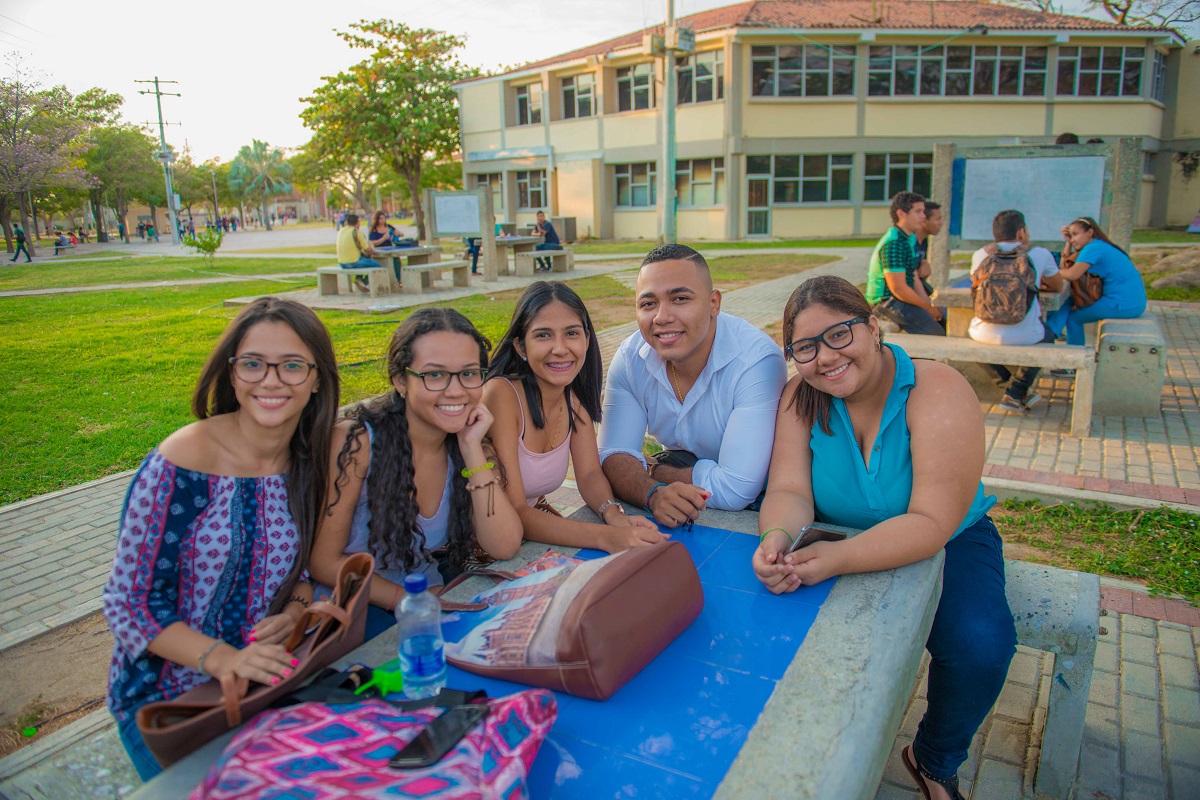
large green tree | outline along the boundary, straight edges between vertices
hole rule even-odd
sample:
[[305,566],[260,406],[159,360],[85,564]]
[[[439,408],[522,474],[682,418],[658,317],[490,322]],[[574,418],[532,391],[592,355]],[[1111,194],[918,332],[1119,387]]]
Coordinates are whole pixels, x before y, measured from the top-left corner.
[[267,204],[270,198],[289,193],[292,189],[291,183],[293,170],[286,160],[282,151],[254,138],[251,145],[243,146],[232,163],[229,180],[231,187],[237,182],[238,190],[248,197],[258,200],[262,220],[267,229],[271,229],[270,217],[267,212]]
[[157,159],[158,143],[143,130],[129,124],[109,124],[91,131],[92,146],[83,159],[89,178],[89,201],[97,223],[97,241],[107,241],[107,232],[103,223],[103,210],[106,205],[113,208],[119,222],[125,224],[128,232],[127,213],[132,200],[148,198],[155,190],[162,192],[161,168]]
[[413,200],[418,236],[425,238],[424,211],[420,196],[422,173],[427,160],[446,161],[459,149],[458,112],[454,82],[476,75],[478,71],[462,63],[457,54],[464,44],[458,37],[428,29],[416,29],[392,20],[361,21],[338,33],[353,49],[367,51],[365,59],[337,75],[325,78],[325,83],[304,101],[310,106],[301,116],[319,135],[326,128],[372,146],[385,154],[389,165],[405,182]]

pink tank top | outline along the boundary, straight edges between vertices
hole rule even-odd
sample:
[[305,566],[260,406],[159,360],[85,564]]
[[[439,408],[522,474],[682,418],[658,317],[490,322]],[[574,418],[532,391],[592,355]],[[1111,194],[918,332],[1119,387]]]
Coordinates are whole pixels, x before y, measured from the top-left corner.
[[539,498],[560,488],[567,477],[570,455],[571,427],[567,426],[567,434],[563,442],[552,450],[545,453],[531,452],[524,444],[525,418],[523,388],[519,388],[512,380],[504,379],[517,395],[521,417],[521,432],[518,444],[518,461],[527,503],[531,507],[535,505]]

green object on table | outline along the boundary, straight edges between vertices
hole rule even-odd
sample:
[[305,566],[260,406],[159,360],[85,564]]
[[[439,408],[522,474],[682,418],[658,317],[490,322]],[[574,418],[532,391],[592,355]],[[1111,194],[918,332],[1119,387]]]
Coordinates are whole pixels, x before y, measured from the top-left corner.
[[27,738],[35,736],[38,732],[38,728],[32,726],[26,728],[22,731],[22,735]]
[[403,686],[403,679],[398,659],[394,659],[372,670],[372,678],[366,683],[356,689],[354,693],[358,695],[373,687],[377,688],[382,696],[386,697],[388,694],[400,692]]

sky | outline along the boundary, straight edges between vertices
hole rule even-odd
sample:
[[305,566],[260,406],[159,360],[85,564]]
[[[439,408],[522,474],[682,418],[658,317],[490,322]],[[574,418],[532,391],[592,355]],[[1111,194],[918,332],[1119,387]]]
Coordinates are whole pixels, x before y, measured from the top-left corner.
[[[215,4],[110,2],[56,0],[48,12],[44,0],[0,0],[0,53],[14,54],[47,85],[62,84],[75,93],[96,86],[124,96],[124,119],[137,124],[157,121],[154,97],[136,93],[152,87],[135,82],[157,78],[179,82],[162,88],[182,96],[161,98],[163,111],[167,140],[177,151],[187,147],[197,162],[216,157],[226,162],[254,138],[285,149],[303,145],[311,134],[299,121],[302,100],[331,75],[362,59],[366,51],[354,51],[333,32],[361,19],[397,18],[412,27],[427,27],[466,37],[462,60],[483,70],[534,61],[663,22],[667,0],[351,0],[345,3],[295,0],[287,4],[257,0]],[[675,0],[676,17],[730,4],[736,0]]]

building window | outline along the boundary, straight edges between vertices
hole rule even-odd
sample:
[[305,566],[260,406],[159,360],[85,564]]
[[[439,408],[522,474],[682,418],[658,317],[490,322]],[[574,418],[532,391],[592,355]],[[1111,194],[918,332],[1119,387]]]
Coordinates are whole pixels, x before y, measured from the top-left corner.
[[656,167],[654,161],[645,163],[619,164],[614,167],[615,175],[616,207],[621,208],[651,207],[656,205]]
[[1060,47],[1058,61],[1057,94],[1085,97],[1096,97],[1136,96],[1140,94],[1142,69],[1145,53],[1144,48],[1132,47]]
[[677,59],[677,100],[679,104],[706,102],[723,99],[724,77],[723,50],[712,50]]
[[619,111],[641,110],[650,108],[654,106],[653,86],[654,82],[654,65],[648,62],[629,67],[620,68],[616,71],[617,79],[617,103]]
[[870,154],[866,155],[864,182],[864,200],[869,202],[874,201],[885,201],[902,191],[912,191],[927,197],[931,194],[932,153],[886,153]]
[[1153,66],[1151,96],[1153,99],[1163,103],[1165,96],[1166,72],[1166,56],[1162,53],[1156,50],[1153,54]]
[[1154,178],[1155,174],[1156,158],[1157,154],[1152,152],[1144,151],[1143,156],[1142,173],[1145,178]]
[[589,117],[593,115],[593,104],[595,79],[593,74],[585,74],[562,79],[563,107],[563,115],[565,119]]
[[853,157],[849,154],[814,154],[801,155],[747,156],[747,174],[751,181],[752,187],[765,176],[770,176],[769,196],[773,205],[786,205],[804,203],[822,203],[848,201],[850,197],[850,183]]
[[914,46],[871,46],[869,50],[868,77],[868,94],[872,96],[926,96],[1009,95],[1036,96],[1044,94],[1048,52],[1046,47],[998,46],[960,46],[921,48]]
[[678,207],[692,207],[722,205],[724,201],[724,165],[723,158],[681,160],[676,163],[676,187]]
[[518,125],[540,124],[542,120],[542,88],[540,83],[516,87]]
[[493,201],[493,211],[501,211],[503,207],[502,173],[491,173],[489,174],[480,174],[476,175],[476,187],[485,187],[490,188]]
[[545,207],[545,170],[517,171],[518,206],[519,210],[539,210]]
[[752,51],[752,95],[757,96],[800,97],[854,95],[855,48],[851,45],[824,46],[820,45],[797,45],[793,46],[753,46]]

